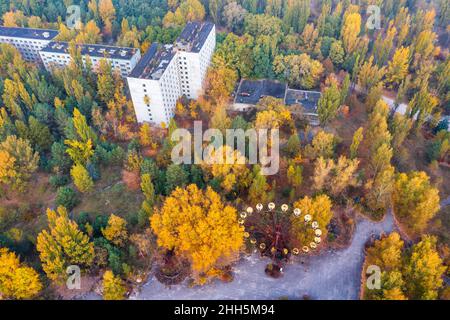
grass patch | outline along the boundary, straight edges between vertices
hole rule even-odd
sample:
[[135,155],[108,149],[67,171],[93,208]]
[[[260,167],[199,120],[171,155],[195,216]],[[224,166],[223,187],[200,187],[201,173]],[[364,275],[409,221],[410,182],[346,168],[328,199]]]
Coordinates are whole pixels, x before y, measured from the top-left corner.
[[115,168],[108,168],[102,172],[102,177],[95,185],[95,190],[89,193],[82,195],[80,204],[73,209],[75,216],[81,212],[88,212],[91,219],[95,219],[95,215],[101,214],[106,215],[113,213],[124,218],[130,222],[139,210],[143,199],[142,193],[139,191],[130,191],[122,181],[120,171]]

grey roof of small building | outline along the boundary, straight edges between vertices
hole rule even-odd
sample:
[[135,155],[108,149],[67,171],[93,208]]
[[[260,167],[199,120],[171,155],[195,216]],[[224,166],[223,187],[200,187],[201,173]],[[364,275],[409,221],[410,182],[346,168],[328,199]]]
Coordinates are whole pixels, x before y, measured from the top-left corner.
[[[134,56],[138,50],[137,48],[121,47],[111,46],[95,44],[80,44],[76,45],[81,49],[81,55],[88,55],[91,57],[98,57],[102,58],[104,57],[114,59],[130,60]],[[46,46],[41,50],[43,52],[56,53],[60,53],[69,54],[69,43],[67,42],[52,41]]]
[[136,78],[154,80],[159,80],[174,57],[175,53],[172,45],[166,45],[160,46],[156,43],[153,43],[132,71],[129,77]]
[[317,108],[318,102],[321,96],[321,93],[317,91],[312,91],[300,90],[288,89],[286,94],[285,103],[286,105],[290,105],[299,104],[303,107],[306,112],[311,113],[317,113]]
[[209,22],[188,22],[185,27],[176,41],[176,44],[179,49],[191,52],[198,53],[202,48],[214,26],[214,24]]
[[250,80],[242,79],[238,88],[235,98],[235,103],[238,103],[255,105],[259,102],[261,98],[269,96],[280,99],[284,99],[287,88],[287,84],[276,81],[268,80]]
[[31,39],[38,40],[51,40],[56,37],[59,33],[57,30],[45,29],[23,28],[19,27],[8,27],[0,26],[0,36],[11,37]]

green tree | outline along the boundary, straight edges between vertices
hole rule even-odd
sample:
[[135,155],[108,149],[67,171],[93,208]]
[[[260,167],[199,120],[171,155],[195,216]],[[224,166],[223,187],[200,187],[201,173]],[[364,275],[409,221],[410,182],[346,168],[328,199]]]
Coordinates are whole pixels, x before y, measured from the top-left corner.
[[332,61],[335,66],[341,66],[344,61],[345,54],[344,50],[342,46],[342,42],[338,40],[332,43],[330,48],[329,57]]
[[320,98],[318,102],[318,113],[320,121],[323,125],[325,125],[336,116],[340,103],[341,99],[341,95],[338,88],[336,83],[332,81],[331,86],[326,88],[324,92]]
[[48,151],[52,144],[53,138],[47,125],[40,123],[37,119],[32,116],[30,116],[28,120],[29,122],[29,134],[30,140],[37,150],[44,151]]
[[99,95],[100,99],[106,106],[110,101],[114,100],[115,86],[115,81],[111,65],[106,59],[100,59],[98,67],[97,84],[97,94]]
[[260,168],[257,164],[253,169],[253,179],[249,189],[249,202],[252,203],[260,203],[260,202],[264,203],[268,201],[268,192],[269,186],[266,179],[266,176],[262,175],[260,171]]

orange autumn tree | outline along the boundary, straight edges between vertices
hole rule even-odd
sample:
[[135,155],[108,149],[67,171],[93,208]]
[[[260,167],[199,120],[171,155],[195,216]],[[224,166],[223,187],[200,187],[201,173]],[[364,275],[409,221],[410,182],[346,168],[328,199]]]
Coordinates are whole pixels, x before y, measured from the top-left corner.
[[220,267],[228,264],[235,258],[243,244],[244,228],[238,224],[236,209],[223,203],[218,194],[209,187],[204,191],[200,190],[194,183],[184,189],[178,188],[165,200],[163,207],[150,218],[151,227],[156,235],[158,245],[169,250],[173,250],[177,256],[185,258],[190,261],[195,277],[214,273]]

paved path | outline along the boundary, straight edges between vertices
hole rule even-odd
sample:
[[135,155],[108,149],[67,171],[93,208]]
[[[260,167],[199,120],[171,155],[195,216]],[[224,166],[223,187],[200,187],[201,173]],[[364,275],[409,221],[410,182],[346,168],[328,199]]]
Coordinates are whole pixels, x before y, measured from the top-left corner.
[[361,270],[364,258],[363,250],[366,242],[372,234],[378,235],[391,232],[394,228],[394,224],[391,211],[383,221],[377,223],[361,218],[357,224],[355,233],[350,246],[346,249],[325,252],[318,256],[306,258],[304,264],[297,260],[287,266],[283,278],[275,279],[265,276],[264,269],[268,259],[262,259],[255,255],[244,258],[234,267],[235,274],[234,281],[230,283],[225,283],[217,281],[202,287],[189,288],[186,284],[177,285],[170,288],[164,286],[153,277],[143,287],[140,293],[133,295],[130,299],[190,299],[194,300],[211,299],[277,299],[281,297],[287,297],[291,299],[301,299],[305,294],[314,299],[358,299],[359,294]]
[[441,209],[446,206],[450,205],[450,196],[446,198],[447,199],[442,200],[440,205],[441,207]]

